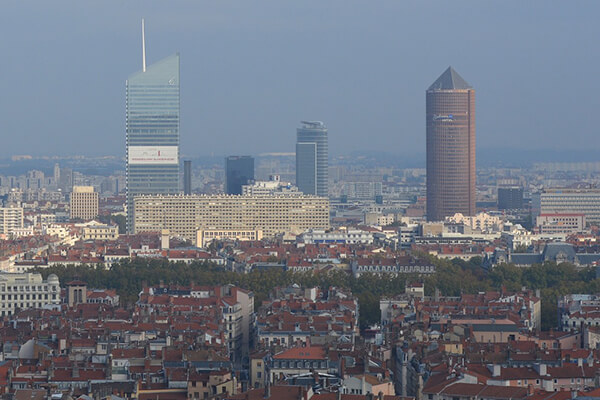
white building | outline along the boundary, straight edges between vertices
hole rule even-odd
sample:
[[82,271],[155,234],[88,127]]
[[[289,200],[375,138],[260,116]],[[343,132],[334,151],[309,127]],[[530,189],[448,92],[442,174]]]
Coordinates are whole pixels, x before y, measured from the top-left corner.
[[373,235],[372,233],[360,230],[343,230],[331,232],[327,232],[323,230],[310,230],[299,235],[299,241],[308,244],[331,243],[354,244],[373,244]]
[[586,219],[584,214],[580,213],[554,213],[552,214],[541,214],[536,217],[536,225],[540,233],[569,233],[582,232],[586,226]]
[[12,315],[17,310],[21,310],[31,308],[42,308],[51,305],[59,305],[61,301],[60,296],[59,278],[52,273],[45,282],[40,273],[0,273],[0,316]]
[[253,196],[282,195],[299,196],[303,194],[297,187],[288,182],[281,182],[279,175],[271,175],[269,181],[256,181],[247,185],[242,185],[242,195]]
[[465,216],[461,213],[457,213],[450,217],[445,217],[445,222],[460,224],[470,227],[472,230],[476,230],[482,232],[496,232],[502,229],[502,221],[500,217],[481,212],[474,216]]
[[12,234],[16,229],[23,228],[23,207],[18,207],[11,206],[9,207],[0,207],[0,234]]

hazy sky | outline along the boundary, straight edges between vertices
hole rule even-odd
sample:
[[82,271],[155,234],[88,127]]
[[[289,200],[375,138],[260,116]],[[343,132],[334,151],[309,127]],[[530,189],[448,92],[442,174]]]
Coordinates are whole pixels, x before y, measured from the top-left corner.
[[381,150],[401,154],[425,152],[425,89],[451,64],[476,90],[478,148],[503,147],[600,150],[598,130],[600,43],[600,1],[432,1],[380,0],[224,1],[38,0],[3,0],[0,9],[0,112],[1,156],[16,154],[50,155],[54,154],[125,155],[125,79],[141,67],[140,18],[146,18],[147,58],[149,64],[178,51],[181,55],[181,150],[184,155],[251,154],[294,151],[295,129],[302,119],[323,120],[328,125],[330,151],[333,155],[359,150]]

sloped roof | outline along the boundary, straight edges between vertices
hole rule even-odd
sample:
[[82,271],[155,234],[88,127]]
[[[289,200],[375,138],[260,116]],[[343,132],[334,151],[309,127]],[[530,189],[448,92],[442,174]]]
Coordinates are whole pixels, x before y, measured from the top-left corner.
[[472,86],[467,83],[454,69],[450,66],[444,73],[440,75],[436,81],[427,89],[429,90],[439,90],[472,89]]

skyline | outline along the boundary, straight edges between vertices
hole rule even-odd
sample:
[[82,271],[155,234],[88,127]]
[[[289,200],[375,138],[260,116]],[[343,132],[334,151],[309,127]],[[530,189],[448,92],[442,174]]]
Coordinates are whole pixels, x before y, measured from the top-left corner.
[[[580,150],[599,149],[600,141],[594,135],[595,92],[599,84],[593,79],[596,62],[593,39],[599,31],[592,17],[600,7],[593,2],[579,3],[577,8],[562,4],[504,2],[493,8],[471,2],[453,3],[453,8],[441,7],[442,2],[418,3],[383,2],[376,8],[353,2],[282,4],[266,1],[256,5],[181,2],[177,8],[162,4],[145,5],[141,2],[110,2],[83,6],[70,0],[51,4],[10,2],[1,21],[3,36],[12,38],[0,44],[6,58],[2,90],[6,94],[0,102],[3,131],[14,139],[4,145],[0,157],[21,154],[44,155],[55,154],[124,155],[122,149],[125,118],[122,108],[123,81],[130,71],[141,70],[140,18],[146,17],[146,46],[149,65],[179,50],[182,56],[181,154],[254,154],[294,150],[295,130],[299,120],[324,120],[330,129],[330,152],[333,156],[360,150],[390,150],[399,155],[425,153],[424,94],[431,78],[451,64],[478,87],[478,150],[510,145],[523,149]],[[454,22],[460,15],[470,15],[459,27]]]

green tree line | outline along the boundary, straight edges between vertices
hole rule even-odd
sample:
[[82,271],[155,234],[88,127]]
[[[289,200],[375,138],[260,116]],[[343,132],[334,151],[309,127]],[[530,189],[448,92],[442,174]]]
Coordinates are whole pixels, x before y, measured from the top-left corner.
[[542,329],[549,329],[557,325],[556,302],[560,296],[570,293],[600,293],[600,279],[596,279],[595,270],[588,268],[576,268],[573,264],[547,262],[522,269],[510,264],[501,264],[488,272],[481,267],[481,259],[477,257],[467,262],[457,259],[449,261],[423,255],[436,265],[436,273],[426,276],[408,274],[394,277],[363,274],[358,279],[343,271],[324,273],[292,273],[279,270],[255,271],[245,274],[228,271],[211,263],[171,263],[166,260],[136,259],[115,264],[109,269],[99,266],[55,266],[38,270],[45,278],[52,273],[56,274],[63,284],[76,279],[85,281],[90,288],[104,288],[116,290],[125,306],[133,304],[137,300],[144,283],[152,287],[160,283],[188,285],[193,282],[197,285],[215,285],[232,284],[254,292],[256,308],[266,299],[275,287],[287,286],[295,283],[309,287],[318,286],[324,289],[334,286],[351,290],[358,300],[360,309],[360,324],[362,328],[380,321],[379,300],[382,296],[391,296],[403,293],[406,282],[424,282],[427,295],[433,295],[436,289],[444,296],[459,296],[464,293],[474,293],[504,288],[508,291],[517,291],[523,288],[540,289],[542,302]]

